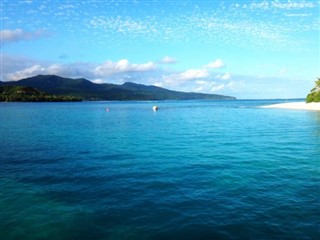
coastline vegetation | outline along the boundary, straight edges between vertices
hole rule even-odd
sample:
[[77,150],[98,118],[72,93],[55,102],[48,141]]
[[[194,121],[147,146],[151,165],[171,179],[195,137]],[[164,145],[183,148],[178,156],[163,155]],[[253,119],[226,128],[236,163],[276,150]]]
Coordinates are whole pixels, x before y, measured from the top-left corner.
[[307,96],[306,101],[307,103],[314,102],[320,102],[320,78],[318,78],[316,82],[315,80],[315,86],[310,92]]
[[48,94],[44,92],[40,91],[35,88],[22,86],[0,86],[0,102],[69,102],[82,101],[82,99],[78,97],[71,96],[55,95]]

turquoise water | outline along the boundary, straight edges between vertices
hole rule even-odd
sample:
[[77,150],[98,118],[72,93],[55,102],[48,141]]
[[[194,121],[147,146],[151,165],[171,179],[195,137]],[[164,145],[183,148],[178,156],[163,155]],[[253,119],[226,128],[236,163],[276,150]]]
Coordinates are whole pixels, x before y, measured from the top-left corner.
[[[93,102],[71,103],[1,103],[1,196],[0,200],[1,218],[0,239],[157,239],[320,239],[320,112],[277,109],[261,109],[256,106],[274,103],[278,101],[166,101],[160,102]],[[154,104],[161,108],[158,112],[151,111]]]

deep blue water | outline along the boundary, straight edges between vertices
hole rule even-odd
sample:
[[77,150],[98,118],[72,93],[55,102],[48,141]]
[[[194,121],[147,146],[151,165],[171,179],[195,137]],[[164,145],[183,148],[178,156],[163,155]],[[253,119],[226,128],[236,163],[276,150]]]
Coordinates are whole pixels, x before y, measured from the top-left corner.
[[[61,103],[1,103],[1,196],[0,200],[1,220],[0,239],[110,239],[114,240],[145,239],[165,240],[172,239],[320,239],[320,112],[312,111],[256,108],[257,106],[274,103],[278,101],[236,101],[103,102]],[[151,111],[154,104],[161,108],[158,112]]]

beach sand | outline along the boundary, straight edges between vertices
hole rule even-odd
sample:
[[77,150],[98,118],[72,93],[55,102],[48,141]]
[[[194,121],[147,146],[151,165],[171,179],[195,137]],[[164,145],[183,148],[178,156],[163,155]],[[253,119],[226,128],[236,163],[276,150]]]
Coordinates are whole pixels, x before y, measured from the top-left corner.
[[316,103],[312,103],[298,102],[292,102],[288,103],[274,104],[271,105],[261,106],[261,108],[275,108],[288,109],[292,109],[309,110],[320,111],[320,102]]

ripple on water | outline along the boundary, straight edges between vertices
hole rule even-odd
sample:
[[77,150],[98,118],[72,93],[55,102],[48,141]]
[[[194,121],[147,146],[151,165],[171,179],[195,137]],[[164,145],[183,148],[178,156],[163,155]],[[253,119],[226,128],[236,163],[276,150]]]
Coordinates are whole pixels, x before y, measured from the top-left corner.
[[[42,104],[33,104],[31,112],[27,105],[9,104],[2,108],[3,118],[2,126],[3,140],[0,174],[3,189],[0,200],[3,218],[0,235],[7,239],[129,239],[319,239],[319,200],[319,123],[315,113],[252,108],[262,104],[254,101],[216,102],[191,102],[161,102],[161,110],[154,114],[147,103],[107,103],[111,110],[107,115],[102,103]],[[15,112],[23,112],[17,119]],[[49,110],[52,117],[46,115]]]

